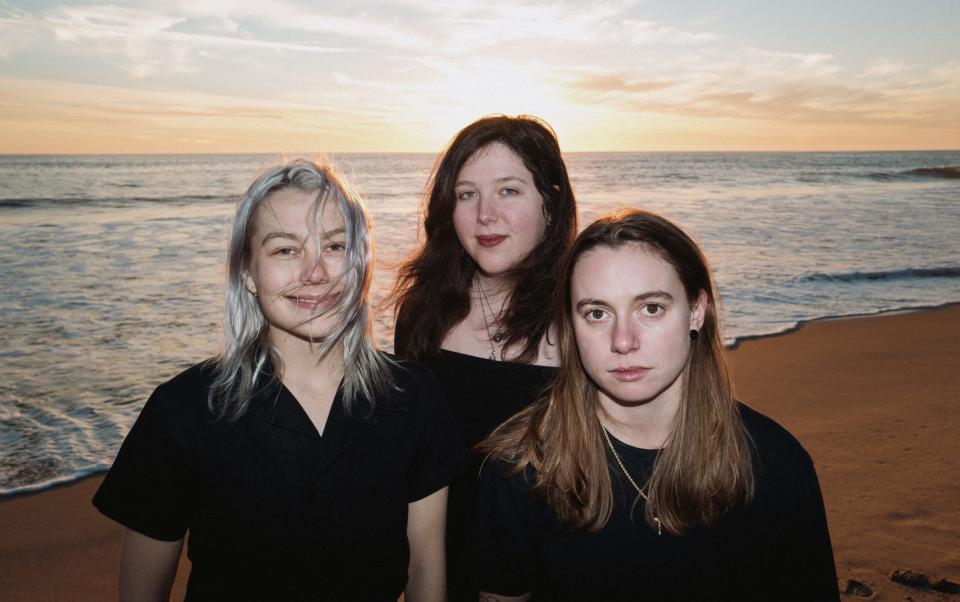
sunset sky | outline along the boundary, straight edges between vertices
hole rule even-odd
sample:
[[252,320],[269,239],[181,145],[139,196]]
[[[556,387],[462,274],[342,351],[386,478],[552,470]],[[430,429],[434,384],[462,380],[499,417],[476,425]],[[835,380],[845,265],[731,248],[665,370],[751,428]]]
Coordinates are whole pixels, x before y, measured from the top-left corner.
[[723,1],[510,2],[413,0],[374,2],[331,2],[195,0],[110,3],[0,0],[0,153],[112,153],[438,151],[460,127],[487,113],[534,114],[553,124],[566,151],[629,150],[843,150],[960,149],[960,4],[957,0]]

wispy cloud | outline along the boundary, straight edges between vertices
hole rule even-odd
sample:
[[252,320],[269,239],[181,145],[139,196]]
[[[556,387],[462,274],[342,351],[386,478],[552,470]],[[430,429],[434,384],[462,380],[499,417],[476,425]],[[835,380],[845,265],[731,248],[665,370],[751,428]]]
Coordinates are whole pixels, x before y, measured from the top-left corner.
[[[851,78],[829,53],[787,53],[730,44],[710,47],[709,52],[693,52],[681,57],[665,58],[654,67],[646,66],[613,74],[602,68],[566,73],[562,84],[572,102],[602,104],[620,111],[721,118],[752,119],[782,123],[890,125],[925,124],[932,120],[941,125],[957,123],[960,118],[960,95],[945,95],[942,87],[931,94],[935,76],[924,79],[898,77],[908,71],[902,62],[884,59],[872,62],[864,71],[871,76],[882,76],[881,81],[862,81]],[[950,71],[942,68],[934,73],[949,78]]]
[[903,61],[883,58],[872,61],[865,70],[865,74],[872,76],[886,76],[898,74],[904,71],[906,67]]
[[643,21],[625,20],[622,25],[626,41],[632,46],[655,45],[683,46],[700,45],[716,42],[722,37],[711,32],[687,30],[665,25],[654,21]]
[[636,94],[643,94],[672,87],[676,83],[671,81],[649,80],[634,80],[622,74],[589,74],[570,83],[570,88],[588,93],[613,94],[619,93]]

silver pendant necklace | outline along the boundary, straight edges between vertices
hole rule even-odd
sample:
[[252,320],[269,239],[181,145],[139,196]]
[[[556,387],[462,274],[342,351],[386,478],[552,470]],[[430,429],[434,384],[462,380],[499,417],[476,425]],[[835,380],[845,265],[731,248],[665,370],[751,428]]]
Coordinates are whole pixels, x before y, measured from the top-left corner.
[[[489,308],[490,312],[496,320],[493,325],[498,325],[498,318],[500,314],[493,314],[492,308],[486,295],[481,281],[478,274],[476,278],[477,287],[480,293],[480,302],[482,315],[491,351],[489,357],[490,360],[496,360],[496,346],[502,342],[503,338],[503,333],[499,328],[491,334],[490,328],[490,324],[487,318],[487,309]],[[502,313],[506,298],[505,296],[501,304],[500,313]]]

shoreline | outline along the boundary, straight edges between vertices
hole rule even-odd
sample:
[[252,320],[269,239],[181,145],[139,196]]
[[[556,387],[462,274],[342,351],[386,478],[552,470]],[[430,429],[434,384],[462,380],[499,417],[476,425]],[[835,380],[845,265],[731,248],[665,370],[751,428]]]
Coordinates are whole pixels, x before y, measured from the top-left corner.
[[776,332],[752,335],[746,335],[732,338],[733,342],[724,346],[728,353],[734,351],[746,342],[761,340],[789,335],[797,332],[805,326],[825,322],[841,321],[851,319],[878,317],[893,315],[904,315],[921,312],[934,311],[960,305],[960,301],[950,301],[933,305],[907,306],[889,309],[883,309],[872,312],[867,312],[839,315],[826,315],[797,321],[791,326]]
[[[742,341],[728,354],[739,400],[776,420],[797,437],[813,458],[823,492],[842,592],[851,578],[867,585],[878,599],[942,600],[945,595],[892,582],[888,576],[897,569],[925,573],[932,582],[942,578],[960,583],[960,504],[960,485],[955,476],[960,473],[960,391],[952,376],[960,362],[960,302],[922,310],[896,310],[868,316],[816,319],[787,332]],[[89,502],[102,477],[100,473],[38,491],[0,497],[0,522],[5,536],[0,543],[0,589],[8,601],[98,599],[114,599],[122,527],[99,515]],[[188,568],[183,556],[172,600],[182,599]]]

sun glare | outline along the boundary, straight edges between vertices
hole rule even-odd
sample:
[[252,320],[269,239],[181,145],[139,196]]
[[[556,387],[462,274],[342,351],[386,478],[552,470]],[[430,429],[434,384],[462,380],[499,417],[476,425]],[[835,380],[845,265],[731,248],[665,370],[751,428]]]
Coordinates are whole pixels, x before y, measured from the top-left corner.
[[523,114],[533,115],[543,119],[559,131],[576,110],[564,102],[562,92],[541,79],[543,74],[534,70],[513,68],[502,64],[483,66],[474,64],[465,69],[450,74],[438,82],[430,91],[436,100],[430,107],[429,123],[425,138],[445,144],[462,128],[478,118],[492,114],[518,115]]

